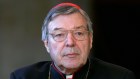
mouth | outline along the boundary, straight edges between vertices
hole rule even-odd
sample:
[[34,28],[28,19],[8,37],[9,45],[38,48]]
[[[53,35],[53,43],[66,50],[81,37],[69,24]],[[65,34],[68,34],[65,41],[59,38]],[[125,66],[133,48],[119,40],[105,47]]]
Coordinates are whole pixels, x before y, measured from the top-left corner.
[[74,58],[80,54],[74,53],[70,53],[63,56],[66,56],[64,57]]

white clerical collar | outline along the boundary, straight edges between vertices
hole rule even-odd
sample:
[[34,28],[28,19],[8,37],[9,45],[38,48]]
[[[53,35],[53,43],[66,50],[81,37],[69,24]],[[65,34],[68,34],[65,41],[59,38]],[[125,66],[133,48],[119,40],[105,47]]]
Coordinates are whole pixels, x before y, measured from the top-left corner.
[[66,79],[73,79],[73,75],[66,75]]

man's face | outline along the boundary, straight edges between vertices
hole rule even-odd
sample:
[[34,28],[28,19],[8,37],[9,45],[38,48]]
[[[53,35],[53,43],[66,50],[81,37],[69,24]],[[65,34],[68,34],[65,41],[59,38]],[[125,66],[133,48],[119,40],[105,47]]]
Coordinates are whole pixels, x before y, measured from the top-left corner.
[[[72,33],[73,32],[68,32],[67,36],[66,36],[65,40],[64,40],[60,42],[59,40],[59,42],[53,39],[54,38],[50,35],[48,36],[48,40],[44,40],[45,46],[47,49],[51,57],[54,62],[55,65],[60,68],[72,69],[79,68],[85,64],[87,60],[90,50],[92,46],[92,35],[90,33],[85,37],[86,39],[81,41],[80,39],[80,41],[76,39],[75,38]],[[49,28],[48,26],[49,33],[53,33],[60,30],[60,31],[63,30],[78,30],[87,31],[87,23],[85,19],[80,13],[73,13],[75,14],[65,15],[60,15],[56,17],[49,23]]]

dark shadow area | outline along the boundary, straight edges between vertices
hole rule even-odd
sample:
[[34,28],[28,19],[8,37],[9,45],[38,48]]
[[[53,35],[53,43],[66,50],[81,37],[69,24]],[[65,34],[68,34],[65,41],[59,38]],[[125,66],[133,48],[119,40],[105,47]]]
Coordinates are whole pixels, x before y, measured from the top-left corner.
[[131,70],[136,74],[137,78],[138,79],[139,79],[139,73],[140,73],[138,69],[139,68],[139,64],[138,60],[139,56],[138,53],[140,52],[139,49],[139,39],[140,41],[139,33],[140,19],[140,5],[138,1],[137,2],[133,1],[129,2],[125,1],[116,2],[110,1],[106,2],[102,1],[101,2],[96,0],[94,3],[94,6],[93,6],[95,10],[93,11],[94,15],[95,16],[90,15],[94,18],[95,25],[93,26],[94,30],[94,44],[93,42],[94,47],[93,51],[94,51],[96,57],[115,64],[125,67]]

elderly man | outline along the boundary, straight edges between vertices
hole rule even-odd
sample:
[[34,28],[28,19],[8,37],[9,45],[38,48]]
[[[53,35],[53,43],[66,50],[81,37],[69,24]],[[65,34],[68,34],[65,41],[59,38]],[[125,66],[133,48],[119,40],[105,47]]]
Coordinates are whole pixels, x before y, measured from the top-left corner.
[[52,8],[45,19],[44,22],[42,29],[42,39],[46,48],[52,59],[52,61],[49,61],[41,62],[22,68],[17,70],[11,74],[11,79],[135,79],[133,73],[129,70],[125,68],[112,64],[105,62],[94,57],[95,58],[90,58],[90,51],[92,47],[92,45],[93,39],[92,41],[93,35],[92,24],[88,16],[85,11],[82,10],[78,5],[71,3],[61,3]]

